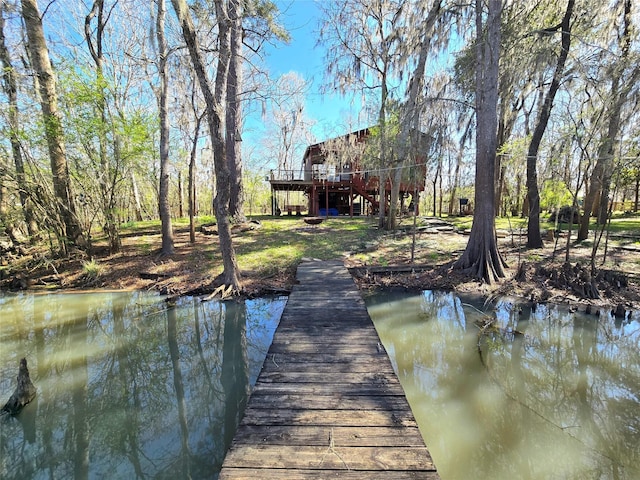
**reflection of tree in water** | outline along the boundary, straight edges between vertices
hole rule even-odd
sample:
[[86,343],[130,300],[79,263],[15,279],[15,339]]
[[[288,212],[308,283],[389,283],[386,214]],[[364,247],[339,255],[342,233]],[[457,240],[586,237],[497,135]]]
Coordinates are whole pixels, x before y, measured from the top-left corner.
[[[537,438],[532,438],[536,429],[516,434],[540,446],[553,444],[557,435],[569,437],[574,444],[571,448],[577,457],[571,465],[564,465],[562,471],[566,478],[582,478],[585,468],[598,473],[597,478],[637,478],[640,474],[636,465],[640,465],[640,421],[637,414],[638,403],[637,388],[640,383],[640,372],[637,360],[637,340],[633,341],[633,336],[615,335],[620,329],[609,315],[598,317],[571,313],[555,308],[541,306],[536,312],[520,312],[512,307],[507,315],[497,316],[496,329],[487,329],[481,340],[482,352],[489,375],[512,402],[505,410],[508,414],[504,417],[514,432],[532,422],[546,425]],[[535,478],[536,465],[529,465],[529,476]],[[487,448],[486,454],[495,453],[495,448]],[[555,452],[550,451],[549,462]],[[554,454],[563,454],[562,449]]]
[[244,310],[246,318],[246,350],[248,358],[249,381],[250,385],[255,384],[265,358],[270,346],[276,328],[287,301],[287,297],[279,297],[275,298],[260,298],[245,301],[245,306]]
[[89,454],[90,430],[88,414],[89,404],[88,385],[89,381],[87,353],[88,349],[87,339],[88,335],[88,312],[83,315],[79,312],[78,316],[69,323],[69,334],[75,347],[74,351],[75,355],[70,360],[70,367],[73,380],[72,397],[73,411],[70,419],[73,426],[74,448],[75,452],[74,459],[74,479],[79,480],[89,479]]
[[[126,417],[129,427],[125,429],[118,428],[110,429],[105,425],[108,435],[104,438],[105,446],[112,445],[113,453],[117,452],[116,459],[123,455],[129,460],[137,478],[142,478],[143,474],[140,456],[141,452],[139,434],[140,419],[139,410],[135,407],[141,405],[141,394],[137,379],[137,367],[140,363],[137,357],[137,352],[126,349],[131,333],[127,330],[125,304],[115,299],[110,307],[113,323],[113,355],[111,368],[105,370],[105,374],[109,376],[104,381],[105,386],[112,387],[115,395],[121,395],[121,399],[116,399],[117,404],[123,404],[129,407]],[[136,308],[134,304],[129,308]],[[108,387],[105,391],[111,391]]]
[[178,412],[178,417],[180,428],[181,461],[179,463],[180,478],[191,479],[190,470],[189,435],[187,421],[187,411],[181,367],[180,366],[180,356],[177,338],[176,315],[176,310],[174,306],[170,306],[167,310],[167,337],[173,372],[173,382],[175,390]]
[[166,340],[161,334],[166,323],[157,305],[148,305],[140,298],[115,295],[104,306],[104,310],[95,311],[95,321],[106,345],[100,357],[95,358],[92,396],[97,404],[92,441],[92,463],[100,465],[99,471],[115,472],[135,478],[144,478],[152,463],[154,471],[166,469],[174,453],[165,450],[155,451],[149,447],[149,438],[162,437],[162,432],[175,405],[175,398],[165,386],[165,379],[171,378],[171,367]]
[[219,469],[247,399],[249,381],[257,376],[277,322],[264,317],[280,314],[285,301],[280,302],[277,309],[266,299],[245,304],[202,302],[198,299],[180,299],[175,308],[170,308],[157,297],[151,299],[141,294],[108,294],[99,296],[81,295],[62,295],[12,302],[16,325],[6,321],[1,346],[11,351],[8,366],[2,365],[2,385],[14,378],[19,355],[28,357],[33,379],[38,389],[37,403],[31,404],[25,413],[34,412],[35,424],[28,430],[15,418],[0,425],[0,478],[17,479],[45,476],[53,478],[81,478],[105,476],[123,478],[210,478]]
[[[638,405],[640,325],[637,319],[617,323],[607,315],[587,317],[542,305],[536,311],[504,301],[484,309],[461,303],[454,294],[443,292],[424,292],[420,295],[380,295],[367,303],[387,350],[397,364],[398,372],[423,434],[443,477],[453,478],[540,479],[633,479],[640,478],[640,421]],[[495,322],[480,338],[474,319],[487,316]]]
[[195,412],[196,418],[192,419],[191,438],[195,446],[192,450],[192,469],[191,473],[194,478],[205,478],[221,467],[224,454],[222,435],[225,412],[223,391],[220,378],[223,361],[223,353],[222,346],[226,312],[223,304],[219,302],[202,303],[197,299],[192,299],[192,308],[184,313],[190,317],[185,322],[193,320],[194,330],[193,339],[185,344],[193,346],[193,355],[188,384],[194,389],[192,393],[198,406]]
[[[206,419],[206,434],[198,451],[198,460],[193,463],[203,471],[192,471],[193,476],[206,478],[220,469],[227,449],[230,444],[247,402],[251,382],[257,377],[270,343],[277,320],[284,307],[285,300],[258,299],[253,301],[237,302],[233,301],[219,302],[194,303],[195,341],[199,366],[192,367],[193,383],[206,388],[198,395],[204,400],[203,411],[198,412],[199,417]],[[202,352],[217,352],[205,356]]]
[[239,422],[246,406],[249,390],[249,378],[247,354],[246,320],[245,302],[227,302],[226,308],[223,349],[223,360],[221,378],[225,401],[224,442],[226,446],[230,445]]

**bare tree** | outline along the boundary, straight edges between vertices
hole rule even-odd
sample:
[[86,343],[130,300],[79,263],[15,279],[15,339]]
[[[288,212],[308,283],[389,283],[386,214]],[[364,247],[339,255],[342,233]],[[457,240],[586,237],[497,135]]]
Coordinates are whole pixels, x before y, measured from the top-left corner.
[[43,29],[41,18],[36,0],[21,0],[22,8],[22,16],[24,20],[29,42],[28,46],[31,62],[37,76],[43,117],[53,179],[53,184],[56,198],[58,202],[57,209],[62,220],[63,227],[61,247],[64,253],[68,252],[67,243],[83,247],[85,243],[82,230],[76,214],[76,209],[71,187],[63,133],[61,115],[58,108],[58,98],[56,88],[56,76],[51,63]]
[[497,247],[494,212],[495,192],[495,161],[497,146],[497,118],[498,90],[502,0],[488,0],[488,10],[485,15],[482,0],[475,0],[476,12],[476,138],[475,211],[469,240],[464,253],[454,264],[454,268],[462,270],[489,283],[505,276],[504,271],[505,263]]
[[[188,207],[190,238],[192,244],[196,242],[195,227],[195,217],[197,210],[196,170],[197,149],[200,136],[200,131],[206,111],[199,112],[195,99],[195,91],[192,91],[191,102],[192,112],[195,118],[195,124],[193,128],[193,134],[190,152],[188,171]],[[197,86],[193,85],[194,90]]]
[[[104,58],[103,49],[103,41],[104,31],[108,18],[104,11],[104,0],[95,0],[89,13],[86,17],[84,26],[85,38],[92,58],[95,64],[96,84],[97,91],[96,100],[96,106],[99,124],[97,131],[99,150],[99,160],[100,170],[98,178],[102,200],[101,204],[104,218],[104,228],[109,238],[110,252],[115,253],[120,250],[121,244],[118,228],[118,224],[115,212],[116,208],[115,184],[117,175],[112,174],[108,158],[107,119],[107,112],[104,74],[103,69]],[[94,19],[98,22],[95,29],[95,39],[91,26]]]
[[264,111],[265,125],[262,142],[264,150],[263,156],[271,163],[276,165],[279,178],[296,178],[300,173],[296,160],[302,158],[302,150],[314,141],[310,129],[312,122],[305,114],[305,94],[310,84],[300,75],[295,72],[289,72],[280,76],[275,82],[266,102]]
[[166,15],[165,0],[158,0],[158,6],[156,24],[156,36],[158,52],[158,70],[160,82],[160,88],[158,94],[158,102],[160,122],[160,169],[159,192],[159,210],[161,223],[162,241],[161,254],[170,256],[174,251],[169,195],[169,168],[170,164],[169,155],[169,130],[168,107],[168,82],[167,65],[168,49],[165,34],[165,21]]
[[16,175],[16,182],[21,205],[28,232],[31,237],[36,237],[39,229],[36,221],[30,194],[30,190],[27,184],[24,163],[19,136],[20,129],[18,95],[18,84],[15,71],[12,63],[10,54],[5,41],[5,15],[7,3],[3,0],[0,4],[0,62],[2,66],[2,87],[9,101],[8,117],[9,137]]
[[[408,161],[409,165],[414,164],[421,149],[421,117],[425,108],[423,96],[427,61],[433,47],[433,38],[436,31],[437,22],[443,17],[443,10],[445,6],[443,0],[433,0],[429,5],[425,2],[418,2],[415,11],[410,11],[403,31],[408,38],[404,38],[403,45],[404,51],[400,60],[402,64],[409,64],[415,57],[415,66],[407,88],[407,100],[403,106],[401,114],[400,135],[400,157],[403,162]],[[398,168],[395,173],[390,202],[392,206],[396,204],[403,172],[403,168]],[[390,220],[394,222],[395,216],[392,209],[390,213]],[[412,25],[417,25],[417,29],[410,29]]]
[[231,235],[230,221],[228,215],[230,184],[230,177],[225,150],[225,138],[223,124],[224,109],[222,99],[226,86],[230,55],[230,21],[224,0],[215,0],[215,6],[219,37],[219,52],[215,83],[215,89],[212,89],[201,53],[192,18],[185,0],[171,0],[181,25],[183,37],[187,46],[205,101],[210,135],[214,151],[214,165],[216,177],[216,196],[214,204],[224,268],[221,278],[222,283],[229,286],[236,291],[239,287],[240,277]]
[[226,128],[226,151],[230,179],[229,214],[234,222],[241,223],[246,220],[243,209],[242,168],[243,168],[241,147],[242,121],[240,94],[243,82],[242,67],[242,44],[243,30],[242,26],[243,16],[242,2],[238,0],[229,0],[229,18],[231,23],[230,40],[230,57],[226,96],[227,100],[226,118],[225,122]]
[[[530,99],[536,89],[532,79],[536,70],[535,65],[548,56],[543,54],[545,45],[537,35],[526,34],[522,35],[523,31],[529,32],[531,23],[538,21],[537,11],[547,12],[546,5],[532,2],[519,2],[516,9],[515,4],[503,12],[503,24],[511,26],[502,35],[501,69],[499,89],[498,144],[499,153],[496,157],[496,216],[507,215],[508,205],[502,199],[512,186],[514,191],[521,189],[510,180],[516,177],[516,184],[520,181],[521,173],[511,171],[514,164],[505,150],[517,124],[523,115],[528,118],[529,113],[524,110],[528,103],[534,106]],[[516,205],[511,205],[511,211],[519,211],[520,194],[509,198]],[[524,151],[518,158],[526,156]]]
[[622,0],[615,6],[619,8],[622,2],[622,31],[618,35],[618,46],[620,51],[610,71],[610,83],[608,100],[603,107],[607,112],[606,130],[602,134],[598,148],[596,165],[592,174],[588,191],[584,201],[584,211],[578,234],[578,241],[586,239],[588,235],[589,220],[596,204],[596,198],[600,195],[600,211],[598,217],[599,223],[605,223],[607,215],[611,180],[613,173],[614,148],[617,141],[621,125],[621,116],[623,107],[630,99],[630,94],[637,85],[640,75],[640,65],[636,56],[631,55],[631,44],[634,37],[632,6],[632,0]]

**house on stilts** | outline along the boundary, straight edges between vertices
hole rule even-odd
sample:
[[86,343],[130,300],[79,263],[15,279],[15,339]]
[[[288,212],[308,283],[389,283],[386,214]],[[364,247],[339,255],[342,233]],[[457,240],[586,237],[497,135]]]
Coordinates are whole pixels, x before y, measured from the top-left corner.
[[[301,215],[304,211],[310,216],[337,216],[344,215],[353,216],[378,214],[381,203],[388,210],[392,184],[393,169],[388,169],[382,174],[385,185],[384,198],[380,198],[380,169],[365,166],[363,160],[367,141],[371,138],[371,128],[366,128],[307,147],[303,156],[301,168],[296,171],[271,171],[269,178],[272,197],[272,215]],[[425,189],[426,168],[424,155],[417,155],[412,171],[411,178],[403,180],[400,184],[400,197],[401,207],[407,208],[411,202],[417,206],[416,196]],[[291,192],[299,192],[298,197],[305,200],[295,202],[289,201]]]

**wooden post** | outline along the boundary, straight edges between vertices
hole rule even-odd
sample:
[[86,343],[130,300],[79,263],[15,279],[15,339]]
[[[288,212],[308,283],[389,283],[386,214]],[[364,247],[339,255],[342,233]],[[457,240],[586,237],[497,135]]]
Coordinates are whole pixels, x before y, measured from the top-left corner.
[[350,184],[349,201],[350,217],[353,218],[354,211],[353,206],[354,195],[353,194],[353,187],[351,183]]
[[325,215],[328,219],[329,215],[329,195],[328,186],[325,182],[325,206],[326,208]]

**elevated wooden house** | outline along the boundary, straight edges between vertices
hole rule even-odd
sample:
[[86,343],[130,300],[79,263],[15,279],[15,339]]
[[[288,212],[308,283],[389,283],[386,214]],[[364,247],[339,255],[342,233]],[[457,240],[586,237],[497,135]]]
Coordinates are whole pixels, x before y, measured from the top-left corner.
[[[307,147],[299,171],[271,172],[270,181],[272,193],[272,214],[300,214],[305,211],[312,216],[335,216],[342,215],[357,216],[363,214],[376,214],[379,210],[381,203],[387,208],[391,191],[391,182],[385,173],[385,198],[380,200],[379,185],[380,179],[375,170],[363,165],[362,156],[371,133],[369,127]],[[401,201],[424,190],[426,170],[424,166],[424,157],[418,157],[411,181],[401,183],[400,188]],[[306,201],[304,205],[278,201],[278,192],[302,192]]]

